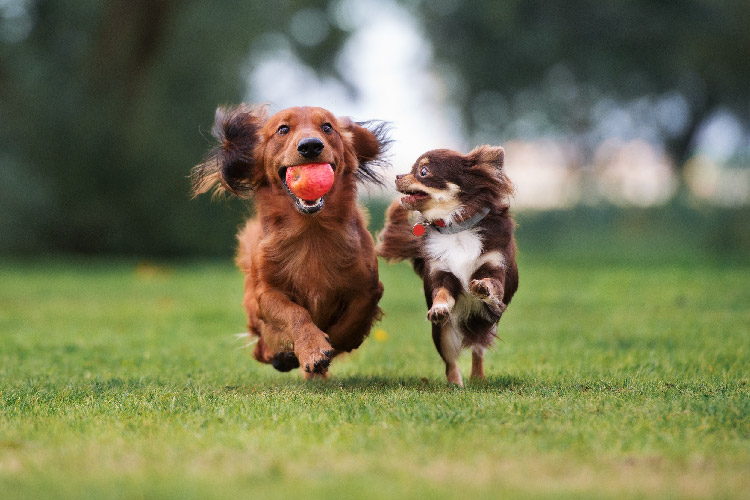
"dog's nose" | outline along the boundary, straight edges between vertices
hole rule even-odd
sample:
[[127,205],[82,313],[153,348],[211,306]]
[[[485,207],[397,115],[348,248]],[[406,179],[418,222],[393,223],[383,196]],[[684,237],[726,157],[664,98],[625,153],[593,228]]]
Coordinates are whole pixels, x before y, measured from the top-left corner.
[[314,138],[303,138],[298,144],[297,149],[300,154],[304,157],[310,159],[318,157],[321,153],[324,148],[324,144],[320,139]]
[[401,174],[396,176],[396,180],[399,180],[403,178],[407,174]]

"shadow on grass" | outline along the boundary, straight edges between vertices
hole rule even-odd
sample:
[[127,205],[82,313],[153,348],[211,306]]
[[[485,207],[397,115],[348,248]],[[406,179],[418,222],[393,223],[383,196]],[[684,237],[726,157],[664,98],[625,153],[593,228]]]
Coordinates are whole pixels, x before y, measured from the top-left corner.
[[241,380],[228,380],[224,383],[216,378],[204,379],[166,379],[159,377],[109,377],[90,380],[69,380],[62,392],[59,382],[42,376],[19,382],[9,387],[6,395],[12,399],[12,394],[31,393],[43,400],[65,399],[78,400],[93,396],[101,397],[114,394],[143,394],[168,392],[173,393],[205,393],[218,392],[250,395],[268,391],[274,392],[297,391],[323,394],[344,391],[355,393],[388,393],[399,392],[450,393],[463,391],[470,392],[525,392],[539,389],[539,381],[507,375],[491,376],[484,380],[472,380],[467,377],[464,388],[449,383],[443,378],[428,378],[412,376],[361,375],[333,376],[327,380],[305,380],[298,375],[256,374]]
[[[436,393],[448,393],[458,391],[481,392],[514,392],[529,388],[533,385],[532,381],[510,376],[492,376],[480,381],[466,380],[465,386],[461,388],[442,379],[430,379],[413,376],[397,377],[358,375],[351,376],[336,376],[326,380],[304,380],[300,378],[289,379],[285,381],[276,379],[272,380],[267,379],[258,381],[260,385],[266,388],[279,390],[292,389],[320,393],[329,393],[342,390],[354,392],[391,392],[406,391]],[[224,390],[242,392],[246,391],[251,392],[257,391],[258,385],[251,384],[239,386],[225,386]]]
[[586,397],[591,394],[612,394],[624,397],[661,397],[672,394],[688,394],[717,395],[746,390],[747,381],[743,380],[733,383],[707,384],[703,382],[692,383],[654,378],[637,379],[629,376],[604,379],[596,376],[582,377],[571,374],[570,376],[554,376],[550,378],[533,376],[492,375],[483,380],[472,380],[467,377],[463,388],[449,383],[443,378],[426,378],[414,376],[362,375],[335,376],[327,380],[304,380],[300,377],[287,378],[267,376],[249,380],[237,385],[227,385],[223,387],[225,391],[248,395],[263,391],[282,392],[287,391],[305,393],[330,394],[342,391],[353,393],[391,393],[406,392],[436,394],[480,393],[542,397]]

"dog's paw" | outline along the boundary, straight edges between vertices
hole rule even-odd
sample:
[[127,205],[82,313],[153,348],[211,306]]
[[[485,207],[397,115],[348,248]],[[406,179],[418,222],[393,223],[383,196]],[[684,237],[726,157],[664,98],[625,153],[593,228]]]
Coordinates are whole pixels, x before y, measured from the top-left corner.
[[273,367],[277,370],[281,372],[287,372],[291,370],[300,366],[299,361],[294,353],[289,351],[284,351],[276,354],[272,357],[270,362]]
[[451,310],[450,306],[445,303],[434,303],[430,309],[427,314],[427,318],[430,322],[435,323],[442,323],[448,320],[450,316]]
[[315,374],[325,374],[327,371],[331,361],[333,353],[333,349],[330,350],[322,351],[310,357],[306,363],[305,363],[303,368],[306,373]]
[[326,372],[330,364],[334,351],[327,335],[320,335],[319,330],[316,335],[314,332],[301,339],[297,339],[295,343],[295,350],[301,366],[304,372],[322,374]]
[[484,301],[491,297],[492,293],[491,285],[487,280],[483,279],[475,280],[470,281],[469,289],[472,294],[479,299]]
[[506,310],[507,306],[493,289],[492,283],[487,279],[481,279],[477,280],[472,280],[469,285],[469,291],[478,299],[485,303],[492,311],[495,315],[501,315]]

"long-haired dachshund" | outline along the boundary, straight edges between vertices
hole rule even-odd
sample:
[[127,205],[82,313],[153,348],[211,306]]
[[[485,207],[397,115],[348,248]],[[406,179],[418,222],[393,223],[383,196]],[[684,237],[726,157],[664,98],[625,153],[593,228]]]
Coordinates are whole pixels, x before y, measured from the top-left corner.
[[194,196],[213,189],[243,197],[253,196],[257,214],[238,234],[237,264],[245,275],[244,307],[247,313],[249,333],[258,339],[253,353],[256,359],[283,372],[299,367],[307,379],[316,375],[325,377],[332,357],[359,347],[381,314],[378,304],[384,290],[379,280],[373,239],[366,228],[366,217],[357,204],[358,181],[381,182],[377,167],[384,165],[383,155],[389,143],[384,122],[355,123],[350,118],[338,118],[326,110],[314,107],[296,107],[283,110],[269,117],[266,106],[251,107],[243,104],[233,109],[218,109],[212,132],[219,143],[192,172]]
[[[504,152],[501,147],[482,146],[465,155],[446,149],[429,151],[418,158],[409,174],[396,176],[396,188],[404,196],[390,205],[386,215],[386,224],[377,247],[378,254],[391,261],[408,259],[423,280],[428,310],[427,318],[432,324],[433,341],[446,366],[446,375],[449,382],[464,385],[457,361],[463,348],[468,347],[472,350],[472,378],[484,378],[483,360],[485,351],[494,341],[498,321],[518,288],[518,273],[515,258],[514,224],[507,202],[514,189],[503,168]],[[409,211],[419,212],[414,225],[409,217]]]

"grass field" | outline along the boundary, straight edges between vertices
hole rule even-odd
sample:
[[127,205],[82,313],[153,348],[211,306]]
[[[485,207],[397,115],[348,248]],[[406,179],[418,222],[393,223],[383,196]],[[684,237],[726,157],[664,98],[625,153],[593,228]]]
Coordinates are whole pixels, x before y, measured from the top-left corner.
[[[442,366],[431,340],[419,283],[408,267],[381,265],[386,317],[359,351],[335,361],[328,382],[303,383],[298,373],[282,374],[254,361],[231,334],[242,331],[241,277],[227,261],[159,265],[123,260],[0,261],[0,498],[557,498],[750,498],[750,267],[702,262],[648,264],[561,260],[521,252],[521,288],[501,323],[501,339],[487,357],[488,380],[458,389],[445,384]],[[467,376],[470,359],[465,355],[461,368]]]

